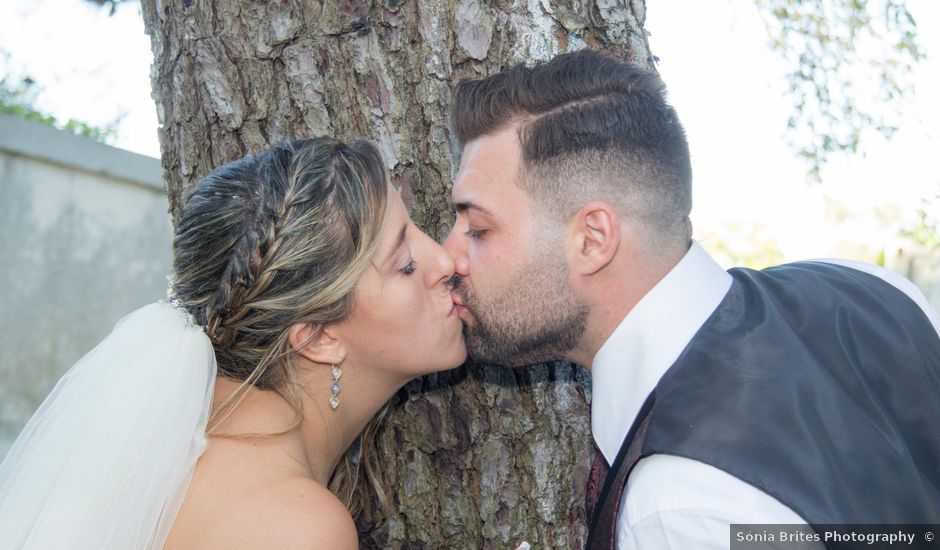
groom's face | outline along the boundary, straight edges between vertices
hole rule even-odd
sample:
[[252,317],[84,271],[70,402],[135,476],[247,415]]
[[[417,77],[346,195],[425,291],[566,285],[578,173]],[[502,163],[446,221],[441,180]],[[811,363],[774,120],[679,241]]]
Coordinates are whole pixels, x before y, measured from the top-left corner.
[[549,230],[530,196],[518,183],[522,168],[521,149],[516,126],[473,140],[465,145],[458,174],[453,187],[452,201],[456,211],[456,222],[444,245],[454,259],[458,282],[454,289],[455,300],[465,305],[460,310],[469,354],[479,362],[512,366],[526,365],[562,358],[577,342],[583,332],[586,312],[572,292],[563,239],[558,238],[561,232]]

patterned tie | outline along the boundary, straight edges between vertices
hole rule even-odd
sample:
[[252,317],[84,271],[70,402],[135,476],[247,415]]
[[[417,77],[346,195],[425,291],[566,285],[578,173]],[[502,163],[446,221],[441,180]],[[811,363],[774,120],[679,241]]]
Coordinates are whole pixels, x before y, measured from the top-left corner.
[[602,452],[595,447],[595,454],[588,478],[586,494],[586,516],[589,521],[593,518],[600,494],[603,487],[610,468]]
[[628,477],[633,468],[642,457],[643,444],[651,418],[651,411],[655,402],[655,393],[651,393],[647,398],[625,439],[612,466],[613,472],[608,475],[608,469],[602,454],[597,452],[589,477],[587,492],[587,507],[590,531],[586,548],[590,550],[615,550],[617,535],[616,531],[619,508]]

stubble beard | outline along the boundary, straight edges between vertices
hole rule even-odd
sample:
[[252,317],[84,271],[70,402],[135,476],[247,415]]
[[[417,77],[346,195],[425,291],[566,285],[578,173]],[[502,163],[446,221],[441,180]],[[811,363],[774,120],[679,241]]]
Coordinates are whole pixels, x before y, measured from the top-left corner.
[[567,266],[562,258],[550,254],[539,256],[518,270],[513,278],[517,281],[501,293],[486,300],[478,300],[464,279],[457,281],[454,289],[462,298],[472,319],[464,323],[464,334],[469,356],[476,362],[514,367],[535,364],[563,359],[581,341],[586,327],[589,307],[574,294],[567,276]]

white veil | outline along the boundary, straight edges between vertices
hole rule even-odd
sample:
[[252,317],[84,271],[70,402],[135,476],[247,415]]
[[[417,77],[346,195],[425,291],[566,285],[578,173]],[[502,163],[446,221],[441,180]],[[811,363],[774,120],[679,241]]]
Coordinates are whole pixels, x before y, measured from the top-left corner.
[[185,494],[197,459],[207,446],[205,431],[213,394],[216,366],[212,344],[200,328],[193,325],[183,310],[161,301],[141,308],[120,320],[110,335],[67,372],[22,431],[0,467],[0,547],[23,549],[127,549],[162,548]]

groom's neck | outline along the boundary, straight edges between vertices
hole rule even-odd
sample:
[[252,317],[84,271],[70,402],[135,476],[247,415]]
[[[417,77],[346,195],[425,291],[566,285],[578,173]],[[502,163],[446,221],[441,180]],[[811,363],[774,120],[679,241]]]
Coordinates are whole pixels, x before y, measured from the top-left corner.
[[587,298],[589,309],[584,334],[577,346],[568,353],[565,359],[590,370],[595,356],[622,322],[645,295],[663,279],[682,257],[676,259],[671,258],[656,265],[634,261],[611,266],[583,287],[582,294]]

